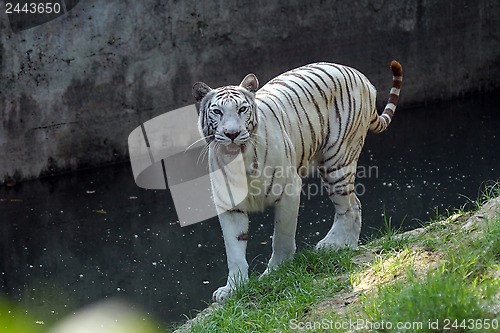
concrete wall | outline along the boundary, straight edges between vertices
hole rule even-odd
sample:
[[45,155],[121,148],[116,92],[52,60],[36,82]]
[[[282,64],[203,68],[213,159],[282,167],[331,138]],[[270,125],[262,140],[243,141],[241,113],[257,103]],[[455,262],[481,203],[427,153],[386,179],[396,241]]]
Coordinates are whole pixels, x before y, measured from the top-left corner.
[[194,81],[202,80],[213,86],[239,82],[247,72],[255,72],[263,83],[283,71],[306,63],[323,60],[350,65],[364,72],[379,90],[380,102],[385,101],[390,84],[389,62],[395,57],[403,64],[405,75],[401,106],[451,98],[465,94],[493,90],[500,87],[500,2],[484,0],[367,0],[351,1],[301,0],[183,1],[81,0],[66,14],[44,24],[16,32],[11,29],[1,0],[0,30],[0,180],[23,179],[109,163],[127,159],[127,138],[130,131],[143,122],[166,111],[192,103],[191,86]]

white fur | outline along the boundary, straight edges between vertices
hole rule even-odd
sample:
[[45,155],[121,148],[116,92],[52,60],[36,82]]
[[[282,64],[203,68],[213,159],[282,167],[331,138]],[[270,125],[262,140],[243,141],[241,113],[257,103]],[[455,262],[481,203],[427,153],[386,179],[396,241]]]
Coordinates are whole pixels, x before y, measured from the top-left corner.
[[[317,248],[357,247],[361,228],[361,204],[354,191],[354,185],[357,163],[368,129],[376,129],[379,123],[391,121],[389,115],[378,116],[375,106],[376,91],[366,77],[354,69],[334,64],[318,63],[302,67],[283,74],[272,80],[255,93],[258,88],[257,78],[251,73],[243,80],[241,85],[212,89],[202,83],[196,83],[192,90],[195,98],[201,102],[199,123],[200,129],[209,142],[209,165],[215,202],[217,206],[226,249],[229,274],[226,285],[216,290],[212,298],[218,302],[230,296],[235,289],[248,280],[248,264],[245,257],[249,222],[247,213],[262,210],[267,206],[274,206],[275,220],[271,257],[264,275],[295,254],[296,247],[295,238],[302,180],[307,173],[304,169],[313,165],[323,167],[321,174],[325,185],[335,206],[334,223],[325,237],[317,244]],[[237,157],[224,153],[224,147],[232,148],[235,144],[244,147],[243,153]],[[389,105],[393,111],[396,105]]]

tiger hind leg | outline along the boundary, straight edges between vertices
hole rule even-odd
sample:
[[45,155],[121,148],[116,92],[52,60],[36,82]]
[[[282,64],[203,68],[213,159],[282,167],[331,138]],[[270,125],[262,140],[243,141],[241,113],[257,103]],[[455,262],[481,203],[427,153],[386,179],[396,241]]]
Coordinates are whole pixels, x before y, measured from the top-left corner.
[[323,180],[330,198],[335,206],[335,215],[333,225],[325,237],[317,244],[316,249],[327,248],[335,250],[346,247],[357,249],[361,228],[361,203],[355,193],[355,180],[356,164],[326,173],[322,174]]

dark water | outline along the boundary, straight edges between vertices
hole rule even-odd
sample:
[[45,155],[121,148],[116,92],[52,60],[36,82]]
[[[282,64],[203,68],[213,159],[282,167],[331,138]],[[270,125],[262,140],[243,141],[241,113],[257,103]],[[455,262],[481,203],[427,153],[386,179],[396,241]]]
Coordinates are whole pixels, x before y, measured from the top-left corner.
[[[85,305],[107,298],[119,297],[132,302],[165,324],[181,321],[195,309],[203,309],[213,290],[224,283],[227,271],[222,236],[216,219],[182,228],[176,223],[177,217],[168,191],[142,190],[135,185],[130,167],[126,164],[24,183],[11,188],[0,187],[0,292],[38,320],[49,324]],[[444,212],[448,208],[459,207],[476,198],[480,187],[486,180],[499,180],[500,172],[500,97],[482,96],[476,98],[412,109],[400,108],[388,131],[379,135],[369,134],[360,162],[358,189],[363,206],[363,240],[383,226],[384,212],[394,225],[405,229],[417,226],[435,216],[435,211]],[[333,208],[326,196],[313,195],[318,188],[315,179],[305,184],[305,192],[310,194],[310,199],[304,198],[300,213],[297,242],[300,249],[315,244],[330,228]],[[248,256],[252,271],[261,272],[271,252],[272,213],[266,212],[252,218]]]

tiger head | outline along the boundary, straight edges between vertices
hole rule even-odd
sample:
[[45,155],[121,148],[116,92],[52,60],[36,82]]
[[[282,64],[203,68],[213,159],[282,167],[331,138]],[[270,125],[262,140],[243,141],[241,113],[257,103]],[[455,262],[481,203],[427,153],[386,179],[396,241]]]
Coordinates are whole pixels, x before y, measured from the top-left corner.
[[246,151],[245,149],[252,140],[252,135],[256,128],[257,124],[257,110],[255,102],[255,93],[259,86],[257,78],[254,74],[248,74],[243,80],[239,86],[226,86],[214,89],[202,82],[194,83],[192,92],[194,97],[200,104],[198,126],[207,143],[214,143],[213,147],[223,154],[235,154]]

